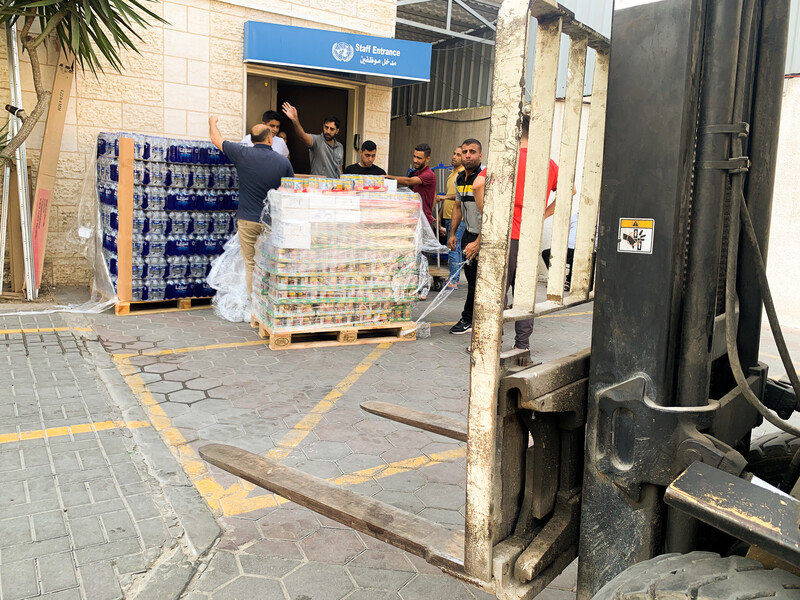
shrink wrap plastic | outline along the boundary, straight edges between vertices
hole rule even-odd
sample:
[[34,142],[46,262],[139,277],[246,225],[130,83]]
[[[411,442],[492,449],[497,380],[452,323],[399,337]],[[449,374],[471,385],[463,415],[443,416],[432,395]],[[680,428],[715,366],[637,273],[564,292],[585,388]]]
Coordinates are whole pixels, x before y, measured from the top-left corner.
[[427,293],[429,282],[426,258],[420,253],[442,251],[442,247],[423,218],[419,196],[413,193],[367,190],[330,192],[321,190],[303,191],[288,189],[285,181],[282,189],[271,191],[262,219],[268,226],[256,244],[256,263],[253,279],[253,310],[260,321],[272,332],[311,330],[410,321],[412,305],[418,293]]

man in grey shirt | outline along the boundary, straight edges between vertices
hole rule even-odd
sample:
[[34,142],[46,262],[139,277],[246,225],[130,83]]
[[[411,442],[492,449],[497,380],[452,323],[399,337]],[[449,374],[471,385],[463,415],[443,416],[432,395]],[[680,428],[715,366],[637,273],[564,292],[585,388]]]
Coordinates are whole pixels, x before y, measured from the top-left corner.
[[282,106],[284,114],[291,120],[296,132],[310,150],[310,174],[331,178],[339,178],[342,171],[344,152],[343,145],[334,138],[339,131],[340,122],[337,116],[330,116],[325,118],[323,124],[323,132],[319,134],[310,134],[306,133],[299,121],[297,109],[288,102],[284,102]]

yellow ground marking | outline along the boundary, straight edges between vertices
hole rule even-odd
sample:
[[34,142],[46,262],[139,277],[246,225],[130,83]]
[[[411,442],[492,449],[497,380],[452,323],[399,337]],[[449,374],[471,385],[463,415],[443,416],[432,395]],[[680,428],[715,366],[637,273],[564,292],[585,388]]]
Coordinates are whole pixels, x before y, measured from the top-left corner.
[[553,313],[536,317],[536,319],[549,318],[562,318],[574,316],[591,315],[593,314],[593,311],[582,311],[580,312],[563,312]]
[[[196,487],[212,509],[230,516],[276,506],[284,500],[272,494],[248,497],[255,486],[242,480],[226,488],[217,482],[200,456],[188,443],[179,430],[173,425],[161,406],[156,401],[138,374],[138,369],[130,363],[130,357],[140,355],[118,354],[113,356],[119,370],[131,390],[144,407],[149,418]],[[267,456],[274,460],[282,460],[305,438],[319,421],[386,350],[393,342],[385,342],[380,344],[343,379],[290,431],[285,435]],[[219,344],[211,346],[157,351],[160,355],[223,347],[264,344],[261,340],[255,342],[228,344]]]
[[122,353],[112,354],[112,359],[119,360],[127,359],[138,356],[161,356],[175,354],[180,354],[207,350],[224,349],[252,346],[262,346],[268,344],[269,340],[260,339],[255,341],[228,343],[215,344],[172,349],[161,349],[144,351],[140,353]]
[[[345,377],[304,417],[288,432],[279,440],[276,446],[268,452],[267,458],[279,462],[286,458],[309,434],[320,421],[323,415],[334,407],[337,402],[386,350],[391,346],[393,342],[382,342]],[[277,505],[279,498],[273,494],[249,497],[250,492],[257,487],[245,480],[229,488],[226,492],[238,487],[233,493],[227,493],[225,497],[220,499],[224,514],[231,516]]]
[[287,457],[295,447],[302,442],[319,422],[324,414],[333,408],[338,401],[386,350],[391,346],[393,342],[382,342],[344,378],[299,422],[289,431],[267,455],[270,459],[279,461]]
[[47,333],[71,331],[76,331],[83,332],[92,331],[92,329],[83,327],[76,328],[62,327],[58,327],[54,328],[34,328],[10,329],[0,330],[0,334],[9,334],[32,333]]
[[118,370],[135,396],[143,406],[149,420],[162,437],[174,455],[196,487],[205,498],[212,510],[220,511],[219,498],[224,495],[225,490],[211,475],[206,464],[189,444],[179,430],[173,426],[170,419],[152,395],[139,375],[136,367],[130,364],[129,358],[115,358]]
[[182,308],[177,307],[173,308],[149,309],[130,311],[129,313],[121,315],[116,315],[117,317],[144,316],[152,314],[158,314],[174,312],[183,312],[195,310],[204,310],[211,309],[212,305],[200,305],[198,306],[193,306]]
[[466,445],[452,450],[432,454],[428,456],[424,455],[394,462],[389,464],[371,468],[329,479],[333,483],[340,485],[355,485],[402,473],[443,463],[455,461],[466,456]]
[[[450,450],[433,454],[429,456],[424,455],[387,464],[328,479],[328,481],[337,485],[354,485],[395,475],[422,468],[450,462],[466,457],[466,445]],[[234,516],[255,510],[259,508],[268,508],[291,502],[275,493],[251,498],[244,498],[244,502],[234,501],[234,498],[228,498],[223,501],[226,516]],[[257,487],[243,481],[243,488],[249,485],[251,490]],[[257,508],[251,508],[255,503],[259,504]]]
[[17,433],[0,434],[0,444],[36,439],[49,438],[84,433],[101,431],[118,428],[126,428],[131,429],[149,427],[150,423],[146,421],[106,421],[102,422],[98,422],[51,428],[39,430],[24,431]]
[[[252,341],[193,346],[181,348],[148,350],[140,352],[126,353],[116,353],[111,355],[114,360],[122,360],[140,356],[160,356],[195,352],[220,349],[227,349],[243,347],[261,346],[269,344],[269,339],[262,339]],[[585,315],[591,315],[592,311],[581,312],[550,314],[541,316],[536,318],[552,318]],[[453,326],[457,322],[443,322],[441,323],[431,323],[432,327]],[[75,331],[85,331],[90,330],[89,328],[76,328]],[[9,330],[5,333],[20,332],[24,330]],[[60,330],[65,330],[68,328],[61,328]]]

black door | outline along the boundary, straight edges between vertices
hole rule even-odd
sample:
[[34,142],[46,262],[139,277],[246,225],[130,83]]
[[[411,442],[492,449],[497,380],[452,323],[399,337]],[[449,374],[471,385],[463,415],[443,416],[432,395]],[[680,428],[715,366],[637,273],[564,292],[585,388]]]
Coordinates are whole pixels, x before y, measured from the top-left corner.
[[[345,156],[347,155],[348,125],[347,127],[348,91],[343,89],[293,82],[279,81],[277,99],[278,110],[282,113],[283,102],[288,102],[297,108],[300,122],[307,134],[318,134],[322,132],[323,120],[328,116],[337,116],[340,121],[340,130],[336,139],[345,146]],[[296,133],[292,124],[284,114],[281,123],[281,129],[287,133],[287,143],[290,153],[290,160],[296,174],[307,174],[311,171],[308,149]]]

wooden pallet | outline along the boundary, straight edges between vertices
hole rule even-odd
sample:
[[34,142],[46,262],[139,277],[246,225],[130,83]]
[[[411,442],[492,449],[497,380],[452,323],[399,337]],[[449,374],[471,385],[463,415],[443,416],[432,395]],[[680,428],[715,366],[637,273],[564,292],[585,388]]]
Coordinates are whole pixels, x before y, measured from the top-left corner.
[[355,326],[340,326],[321,330],[315,329],[286,332],[272,332],[254,316],[253,321],[258,328],[259,334],[262,338],[269,339],[269,347],[273,350],[368,344],[374,344],[386,342],[411,341],[416,340],[416,324],[411,321],[394,322],[378,324]]
[[141,314],[145,314],[153,312],[169,312],[191,310],[207,308],[211,306],[212,297],[200,297],[198,298],[191,298],[156,301],[118,301],[115,306],[115,314],[121,316],[128,315],[132,313]]

